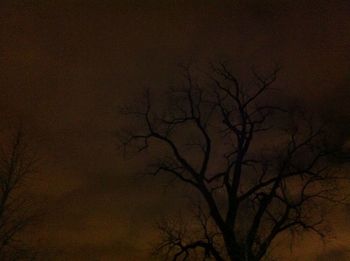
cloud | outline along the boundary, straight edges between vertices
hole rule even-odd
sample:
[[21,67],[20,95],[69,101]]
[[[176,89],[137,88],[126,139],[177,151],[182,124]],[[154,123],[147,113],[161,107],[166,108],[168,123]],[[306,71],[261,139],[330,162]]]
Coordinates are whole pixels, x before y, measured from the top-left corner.
[[[150,224],[161,212],[172,211],[165,206],[177,207],[172,203],[172,195],[165,199],[157,184],[131,182],[131,174],[139,161],[125,162],[115,152],[114,141],[109,132],[118,128],[117,106],[125,102],[125,98],[138,94],[140,89],[149,86],[157,90],[164,89],[178,76],[175,65],[185,59],[202,60],[209,58],[231,58],[237,67],[249,69],[251,65],[277,61],[282,63],[283,71],[278,83],[291,95],[296,95],[316,111],[323,107],[329,109],[331,116],[337,115],[337,126],[344,128],[341,122],[348,117],[350,92],[346,91],[349,66],[350,22],[348,18],[350,6],[346,1],[308,1],[306,5],[299,1],[271,1],[267,4],[256,1],[227,1],[223,4],[216,4],[212,1],[170,1],[171,5],[153,1],[107,1],[8,1],[1,4],[1,20],[7,23],[1,29],[0,55],[1,87],[0,99],[1,118],[22,115],[37,138],[41,151],[47,162],[42,171],[41,186],[37,192],[50,201],[53,207],[49,209],[49,223],[45,228],[45,233],[54,235],[60,231],[59,238],[61,242],[69,244],[82,238],[99,241],[93,246],[85,243],[73,245],[67,250],[72,256],[86,252],[97,258],[115,251],[135,252],[131,247],[121,244],[116,237],[127,237],[128,233],[118,227],[128,223],[134,233],[129,234],[129,241],[138,241],[144,235],[145,223]],[[115,237],[107,232],[106,224],[114,227]],[[345,86],[343,90],[336,89],[338,85]]]
[[326,252],[318,255],[316,259],[318,261],[340,261],[345,261],[349,260],[350,256],[350,249],[348,248],[340,248],[336,249],[333,249]]

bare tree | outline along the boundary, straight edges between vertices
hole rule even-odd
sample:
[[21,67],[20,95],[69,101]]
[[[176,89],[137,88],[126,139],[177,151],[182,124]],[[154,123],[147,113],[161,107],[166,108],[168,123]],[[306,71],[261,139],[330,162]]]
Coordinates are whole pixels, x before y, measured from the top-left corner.
[[23,188],[27,180],[35,171],[36,160],[33,153],[26,142],[22,128],[19,128],[13,135],[4,135],[0,153],[0,259],[5,261],[20,260],[34,260],[36,256],[36,252],[24,242],[21,236],[24,230],[34,221],[35,213],[34,209],[27,195],[23,193]]
[[252,71],[252,80],[243,84],[231,71],[225,63],[211,66],[210,73],[205,74],[206,81],[186,68],[183,87],[172,89],[166,105],[157,106],[157,100],[151,100],[150,92],[146,91],[143,105],[138,108],[126,108],[122,111],[127,115],[135,117],[138,126],[123,133],[122,140],[126,148],[135,148],[138,153],[153,146],[162,145],[167,148],[150,165],[152,175],[168,174],[173,176],[195,190],[201,201],[198,206],[199,211],[188,227],[182,222],[165,222],[160,225],[164,238],[155,251],[166,259],[181,260],[201,258],[205,259],[245,261],[260,260],[266,256],[273,243],[282,235],[311,231],[324,238],[326,230],[322,208],[324,202],[339,202],[344,199],[338,194],[337,184],[340,179],[346,179],[340,173],[334,160],[337,148],[330,142],[328,129],[317,120],[278,105],[278,99],[272,99],[266,95],[271,94],[279,70],[276,69],[266,76]]

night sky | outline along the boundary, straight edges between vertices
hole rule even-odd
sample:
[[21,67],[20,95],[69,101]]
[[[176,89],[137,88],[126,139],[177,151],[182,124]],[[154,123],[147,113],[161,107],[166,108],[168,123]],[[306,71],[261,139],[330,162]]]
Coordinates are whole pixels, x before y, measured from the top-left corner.
[[[157,234],[154,227],[157,218],[176,210],[179,197],[175,190],[165,190],[164,180],[135,176],[143,167],[142,157],[124,160],[117,148],[115,133],[123,124],[118,111],[119,106],[124,105],[140,96],[143,89],[149,87],[156,92],[167,89],[179,76],[178,63],[189,62],[200,64],[221,59],[230,60],[238,71],[279,63],[283,68],[276,84],[304,103],[312,110],[330,115],[340,132],[339,138],[345,145],[350,121],[350,2],[345,0],[291,1],[276,0],[188,1],[175,0],[161,1],[143,1],[13,0],[0,3],[0,122],[3,126],[18,119],[23,121],[42,159],[39,173],[30,189],[34,196],[45,205],[46,214],[42,223],[37,226],[35,236],[40,239],[38,244],[57,260],[148,260],[147,252]],[[338,236],[323,249],[305,238],[304,248],[295,250],[293,260],[342,260],[350,248],[350,224],[345,222],[350,215],[347,210],[334,213],[334,225]]]

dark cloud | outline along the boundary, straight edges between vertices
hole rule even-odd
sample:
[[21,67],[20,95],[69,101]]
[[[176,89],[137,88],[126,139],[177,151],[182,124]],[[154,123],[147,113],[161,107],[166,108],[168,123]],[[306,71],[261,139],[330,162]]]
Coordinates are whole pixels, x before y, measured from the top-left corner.
[[112,133],[117,129],[121,121],[117,113],[117,107],[138,95],[141,89],[148,86],[158,90],[166,88],[178,78],[177,63],[185,61],[203,62],[222,58],[231,59],[234,66],[240,72],[254,65],[263,67],[275,62],[282,64],[283,68],[278,84],[292,95],[296,95],[317,111],[324,107],[338,119],[338,127],[348,118],[350,47],[350,22],[348,18],[350,4],[346,1],[222,1],[74,1],[23,1],[18,0],[0,2],[0,115],[5,121],[20,117],[25,121],[36,140],[45,161],[37,192],[45,196],[50,206],[48,220],[42,232],[51,247],[58,240],[63,251],[75,257],[87,252],[91,260],[104,256],[107,261],[123,254],[136,255],[145,249],[142,238],[146,231],[150,231],[155,218],[168,210],[169,202],[174,201],[174,193],[165,195],[156,183],[136,181],[132,174],[140,162],[131,161],[125,162],[116,151]]
[[349,260],[350,256],[350,249],[348,248],[339,248],[341,249],[336,249],[325,252],[326,253],[319,254],[317,258],[315,259],[318,261],[328,261],[332,260],[343,261]]

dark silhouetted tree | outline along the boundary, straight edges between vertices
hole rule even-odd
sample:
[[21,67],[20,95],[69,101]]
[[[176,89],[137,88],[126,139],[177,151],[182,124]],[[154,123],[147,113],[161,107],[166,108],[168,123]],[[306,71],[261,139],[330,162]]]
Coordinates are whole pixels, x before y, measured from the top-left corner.
[[36,160],[33,153],[26,142],[22,127],[13,134],[2,136],[3,142],[1,143],[0,158],[0,260],[8,261],[17,260],[34,260],[36,257],[36,252],[24,240],[22,235],[26,228],[35,220],[36,212],[29,198],[23,191],[27,183],[27,178],[31,178],[35,171]]
[[183,87],[171,89],[169,98],[165,103],[151,97],[150,92],[146,91],[143,102],[133,107],[124,108],[123,113],[134,118],[135,125],[121,135],[123,143],[129,149],[134,148],[138,152],[154,147],[160,156],[148,165],[153,175],[169,174],[196,191],[198,196],[197,210],[187,226],[184,221],[169,220],[160,224],[163,237],[155,252],[169,260],[204,259],[244,261],[261,260],[266,256],[274,242],[282,235],[292,235],[310,231],[324,238],[327,231],[323,208],[329,202],[339,202],[344,199],[338,192],[338,182],[343,179],[336,159],[338,146],[333,144],[329,130],[315,116],[311,118],[290,106],[281,106],[279,95],[274,90],[278,69],[267,75],[259,74],[252,70],[251,80],[240,81],[224,63],[211,66],[210,73],[198,74],[185,67]]

